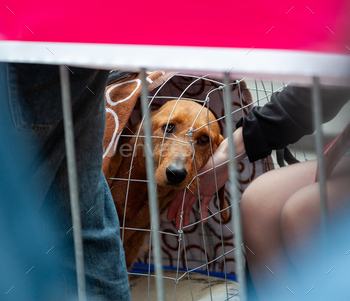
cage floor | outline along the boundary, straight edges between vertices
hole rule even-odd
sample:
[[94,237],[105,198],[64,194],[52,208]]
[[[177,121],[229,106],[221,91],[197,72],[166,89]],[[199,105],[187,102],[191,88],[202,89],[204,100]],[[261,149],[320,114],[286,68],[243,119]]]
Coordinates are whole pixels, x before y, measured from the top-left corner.
[[[190,273],[190,281],[187,276],[180,279],[176,286],[176,291],[174,296],[175,286],[174,280],[164,278],[165,300],[168,301],[172,300],[177,301],[191,300],[198,301],[221,301],[226,300],[239,301],[238,292],[238,283],[231,280],[227,280],[227,291],[226,288],[226,283],[225,279],[211,276],[210,279],[210,286],[209,284],[207,275],[195,273]],[[150,277],[139,275],[130,275],[129,278],[132,301],[157,300],[155,282],[155,277]],[[176,278],[176,271],[164,271],[164,277]],[[151,288],[148,291],[148,284]],[[150,278],[150,284],[147,283]]]

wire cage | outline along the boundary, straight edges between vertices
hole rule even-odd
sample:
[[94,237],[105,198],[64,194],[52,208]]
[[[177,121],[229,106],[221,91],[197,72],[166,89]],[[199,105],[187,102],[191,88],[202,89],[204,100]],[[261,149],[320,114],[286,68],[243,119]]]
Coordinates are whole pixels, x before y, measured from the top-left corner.
[[[201,210],[199,200],[191,210],[191,224],[183,228],[182,220],[178,231],[173,222],[166,221],[166,212],[161,215],[161,223],[159,231],[161,252],[160,257],[164,272],[163,278],[165,287],[166,300],[183,300],[185,292],[188,300],[239,300],[236,273],[237,273],[236,258],[234,254],[236,246],[233,240],[232,217],[231,211],[232,201],[230,185],[237,186],[240,196],[255,177],[274,168],[276,160],[270,157],[253,163],[244,158],[237,167],[237,183],[227,183],[225,190],[225,197],[227,206],[228,218],[224,221],[220,216],[220,206],[217,192],[213,197],[207,209],[210,213],[203,224],[201,220]],[[215,115],[221,134],[225,137],[229,136],[225,118],[224,83],[215,77],[156,71],[146,73],[146,80],[149,92],[147,102],[152,111],[156,111],[169,100],[176,100],[183,99],[195,102],[209,109]],[[114,130],[107,132],[105,139],[105,161],[109,161],[119,150],[116,145],[124,138],[140,139],[140,131],[132,131],[133,126],[145,118],[141,108],[141,101],[139,97],[141,89],[138,74],[127,74],[115,79],[112,73],[110,82],[106,89],[107,121],[107,128],[114,124]],[[246,116],[249,110],[256,105],[262,105],[270,100],[271,93],[283,90],[285,83],[266,82],[241,78],[230,82],[229,87],[234,125],[242,117]],[[145,299],[152,300],[156,298],[154,287],[154,280],[156,276],[154,268],[155,260],[151,251],[141,249],[133,268],[129,270],[129,274],[132,296],[134,300]],[[137,98],[130,117],[125,123],[124,131],[117,136],[116,133],[120,124],[116,122],[117,104],[132,97]],[[130,230],[149,232],[149,236],[145,238],[146,244],[152,248],[152,241],[154,234],[154,229],[142,229],[125,225],[126,204],[134,200],[128,199],[130,187],[128,183],[123,215],[119,215],[121,227],[121,236],[123,241],[124,232]],[[148,182],[148,180],[140,180],[132,177],[133,159],[128,167],[130,172],[125,174],[124,179],[112,177],[108,178],[111,190],[119,181],[129,181]],[[185,193],[191,193],[189,185],[198,178],[198,170],[195,169],[196,175],[188,184]],[[248,248],[242,246],[242,252],[253,252]],[[173,142],[184,143],[172,137]],[[301,160],[307,158],[303,153]],[[169,121],[172,115],[166,116]],[[202,126],[210,126],[209,122]],[[134,143],[133,150],[138,146]],[[144,296],[146,290],[149,296]],[[193,127],[189,126],[189,133]],[[161,163],[155,162],[156,166]],[[160,138],[152,136],[153,139]],[[211,144],[211,155],[213,149]],[[152,76],[156,76],[156,81]],[[161,146],[163,148],[164,139]]]
[[[0,60],[5,62],[49,64],[59,64],[70,195],[79,300],[86,300],[83,242],[79,202],[74,135],[68,66],[90,67],[108,70],[115,68],[142,73],[134,80],[131,92],[135,102],[140,97],[129,123],[128,119],[135,104],[124,108],[127,113],[115,119],[114,110],[107,104],[107,118],[123,127],[144,120],[144,141],[151,146],[150,116],[149,106],[154,110],[169,99],[188,98],[213,111],[220,125],[221,134],[233,133],[233,124],[253,106],[268,101],[271,94],[284,88],[284,83],[243,80],[243,75],[253,78],[276,79],[296,82],[312,87],[312,96],[319,178],[322,232],[326,234],[327,226],[326,181],[322,137],[320,105],[320,84],[349,85],[348,26],[348,1],[328,1],[327,5],[320,5],[316,0],[306,5],[300,0],[289,4],[275,1],[256,3],[248,7],[244,2],[221,1],[209,8],[200,2],[170,4],[144,1],[129,2],[108,1],[98,7],[95,2],[76,3],[76,9],[67,10],[64,2],[35,5],[18,0],[16,5],[5,6],[0,14],[6,25],[1,32]],[[226,193],[229,222],[221,221],[217,197],[212,200],[209,207],[210,214],[205,225],[200,222],[199,201],[191,214],[191,225],[178,230],[162,216],[161,229],[159,222],[152,157],[146,152],[146,166],[150,216],[152,227],[144,231],[150,233],[149,240],[150,252],[140,253],[137,261],[139,269],[129,271],[132,291],[136,287],[142,294],[142,300],[165,300],[164,283],[171,299],[188,300],[239,299],[246,301],[246,288],[239,208],[239,196],[254,178],[276,166],[273,156],[261,162],[250,164],[244,160],[235,168],[235,153],[232,135],[228,135],[230,158],[228,163],[231,185],[226,185]],[[104,162],[108,162],[113,155],[119,139],[123,138],[119,132],[114,130],[106,143]],[[128,24],[115,34],[116,26],[112,26],[106,12],[106,6],[109,12],[124,12],[118,15],[118,24]],[[168,73],[146,72],[145,68],[150,69],[179,70],[195,74]],[[183,283],[190,290],[184,297],[180,293],[180,287]],[[196,292],[195,287],[204,282],[206,293]],[[120,97],[118,105],[127,104],[126,97]],[[204,27],[193,34],[194,24]],[[154,280],[156,284],[157,295],[151,288]],[[301,161],[307,159],[301,148]],[[138,283],[139,279],[146,279],[146,285]],[[237,30],[237,24],[244,24],[241,30]],[[207,70],[213,75],[202,76]],[[122,232],[127,230],[122,220]],[[132,181],[130,172],[126,183]],[[237,76],[233,81],[232,68]],[[163,267],[169,267],[169,271],[163,272]],[[205,273],[202,279],[197,272]],[[231,280],[238,280],[239,287]],[[231,277],[234,272],[237,278]]]

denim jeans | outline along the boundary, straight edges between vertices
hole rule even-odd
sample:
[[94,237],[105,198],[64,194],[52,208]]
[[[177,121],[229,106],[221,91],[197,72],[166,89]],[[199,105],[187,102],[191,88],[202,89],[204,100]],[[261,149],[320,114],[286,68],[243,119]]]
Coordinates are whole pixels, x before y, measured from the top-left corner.
[[[57,300],[74,299],[76,294],[75,262],[66,159],[59,72],[59,66],[23,64],[8,64],[0,63],[0,192],[0,236],[6,238],[0,245],[0,256],[9,260],[0,264],[1,289],[9,300],[54,300],[57,293]],[[118,216],[107,183],[101,170],[102,162],[105,115],[104,90],[109,72],[104,71],[70,67],[70,78],[81,217],[87,290],[88,300],[130,300],[130,294],[124,254],[120,238]],[[31,266],[35,267],[26,274]]]

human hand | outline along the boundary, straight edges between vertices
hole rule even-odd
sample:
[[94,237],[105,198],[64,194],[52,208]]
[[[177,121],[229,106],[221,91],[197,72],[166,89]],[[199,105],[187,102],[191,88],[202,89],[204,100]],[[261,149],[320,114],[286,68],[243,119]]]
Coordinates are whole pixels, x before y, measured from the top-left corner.
[[[200,195],[203,197],[201,201],[201,219],[206,219],[208,212],[208,206],[212,197],[227,181],[229,177],[228,172],[229,151],[228,138],[226,138],[219,146],[213,155],[203,167],[199,170],[200,190]],[[182,205],[184,192],[180,191],[171,203],[167,215],[167,219],[171,222],[175,217],[175,224],[177,229],[180,228]],[[190,224],[190,214],[193,206],[198,199],[198,191],[186,192],[183,208],[183,223],[182,227],[186,226]],[[238,164],[245,156],[245,152],[242,132],[242,128],[240,126],[233,134],[233,140],[234,138],[236,156],[241,155],[235,159]],[[214,163],[215,165],[215,173],[214,170]]]

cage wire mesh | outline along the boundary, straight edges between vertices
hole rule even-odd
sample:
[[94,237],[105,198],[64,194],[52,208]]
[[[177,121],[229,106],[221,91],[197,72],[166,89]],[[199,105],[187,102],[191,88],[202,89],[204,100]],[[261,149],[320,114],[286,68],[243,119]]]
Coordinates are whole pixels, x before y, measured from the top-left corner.
[[[235,263],[232,225],[231,218],[231,201],[228,184],[225,190],[228,217],[226,221],[221,218],[218,194],[214,195],[207,209],[209,213],[205,224],[201,223],[200,208],[200,202],[197,201],[191,212],[189,226],[184,227],[182,222],[178,231],[174,223],[166,220],[166,212],[161,217],[162,263],[164,267],[164,278],[167,300],[239,300],[235,274],[236,268]],[[208,109],[214,114],[219,125],[221,134],[227,138],[225,120],[223,87],[225,86],[220,80],[207,76],[200,77],[195,75],[175,73],[167,77],[157,88],[150,91],[149,98],[151,110],[155,111],[168,101],[183,99],[195,102]],[[286,85],[282,83],[266,82],[255,80],[238,79],[231,82],[232,115],[235,123],[242,117],[246,116],[249,110],[256,105],[260,106],[269,101],[272,93],[283,90]],[[151,250],[147,251],[142,250],[139,254],[133,269],[129,270],[130,283],[133,300],[138,300],[142,295],[142,300],[155,300],[153,259]],[[263,173],[274,168],[276,161],[273,156],[250,164],[247,159],[243,159],[237,167],[238,171],[238,182],[240,194],[244,191],[251,181]],[[127,124],[129,130],[135,124],[143,120],[140,103],[138,99]],[[121,222],[122,239],[125,230],[139,230],[126,227],[124,218]],[[150,233],[147,239],[147,244],[152,247],[152,230],[138,229]],[[140,130],[132,135],[123,133],[121,137],[132,137],[139,138]],[[166,138],[183,143],[175,138],[166,137],[164,132],[162,147]],[[128,182],[138,179],[132,179],[131,174],[125,176]],[[198,181],[198,169],[196,175],[191,181]],[[187,131],[198,131],[190,126]],[[126,194],[125,213],[126,207],[129,190]],[[172,116],[167,116],[169,125]],[[190,193],[189,189],[185,187],[185,193]],[[209,122],[203,126],[210,127]],[[243,252],[253,252],[248,249]],[[304,153],[301,160],[306,158]],[[147,298],[144,294],[147,289]],[[131,161],[130,170],[133,168]],[[122,179],[112,179],[117,181]]]

